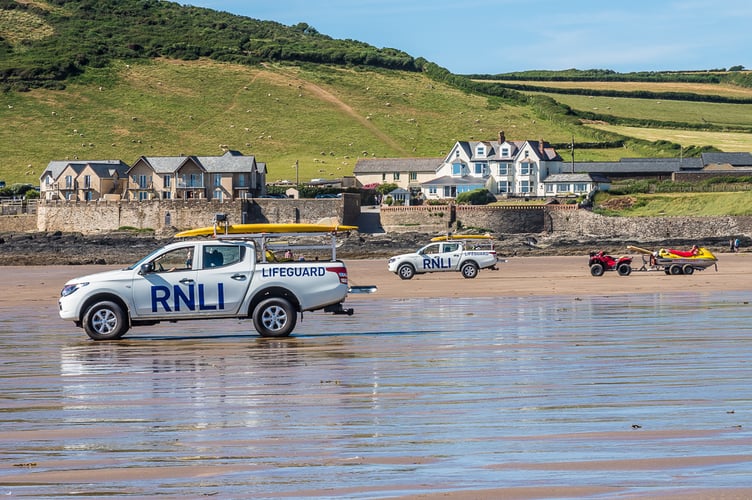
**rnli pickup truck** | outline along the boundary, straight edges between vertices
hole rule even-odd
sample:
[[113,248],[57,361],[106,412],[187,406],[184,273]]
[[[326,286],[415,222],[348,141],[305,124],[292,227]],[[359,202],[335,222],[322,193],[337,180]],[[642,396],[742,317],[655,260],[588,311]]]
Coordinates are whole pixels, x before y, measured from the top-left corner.
[[403,280],[410,280],[417,274],[433,272],[459,271],[464,278],[475,278],[478,274],[480,269],[488,269],[497,270],[498,260],[491,236],[485,235],[453,235],[433,238],[432,242],[413,253],[403,254],[390,258],[388,262],[388,270],[396,274]]
[[94,340],[120,339],[131,327],[155,324],[162,321],[170,321],[228,318],[251,318],[256,331],[263,337],[287,337],[296,325],[298,312],[322,310],[338,314],[352,314],[352,309],[344,309],[343,303],[348,293],[348,274],[345,264],[338,260],[269,262],[268,251],[258,239],[210,239],[175,242],[155,251],[130,267],[77,278],[66,282],[59,298],[59,314],[62,319],[72,321]]

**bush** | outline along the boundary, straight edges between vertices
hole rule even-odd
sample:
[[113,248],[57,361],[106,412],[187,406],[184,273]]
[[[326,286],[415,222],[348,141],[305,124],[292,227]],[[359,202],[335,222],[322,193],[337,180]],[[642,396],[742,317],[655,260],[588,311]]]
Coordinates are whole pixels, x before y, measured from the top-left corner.
[[486,189],[477,189],[472,191],[461,193],[456,197],[457,204],[484,205],[496,201],[495,197]]

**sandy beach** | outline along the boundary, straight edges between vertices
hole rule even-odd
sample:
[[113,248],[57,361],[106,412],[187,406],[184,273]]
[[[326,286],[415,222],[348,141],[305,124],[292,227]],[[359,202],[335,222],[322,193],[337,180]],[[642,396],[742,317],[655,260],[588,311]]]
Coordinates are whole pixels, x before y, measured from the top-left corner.
[[[691,291],[695,292],[742,291],[750,289],[752,280],[752,253],[717,254],[718,265],[688,276],[670,276],[660,271],[635,271],[628,277],[619,276],[614,272],[607,272],[601,277],[590,276],[586,256],[511,257],[499,265],[498,271],[482,270],[476,279],[465,279],[458,273],[435,273],[418,275],[411,280],[403,280],[388,271],[386,259],[345,260],[348,268],[350,284],[355,286],[376,285],[378,292],[366,296],[376,299],[450,297],[531,296],[564,295],[570,296],[630,294]],[[2,294],[3,302],[7,307],[19,303],[55,301],[63,284],[75,277],[120,267],[112,266],[83,265],[79,266],[2,266],[5,284]],[[640,258],[636,257],[633,267],[638,270],[641,265]]]

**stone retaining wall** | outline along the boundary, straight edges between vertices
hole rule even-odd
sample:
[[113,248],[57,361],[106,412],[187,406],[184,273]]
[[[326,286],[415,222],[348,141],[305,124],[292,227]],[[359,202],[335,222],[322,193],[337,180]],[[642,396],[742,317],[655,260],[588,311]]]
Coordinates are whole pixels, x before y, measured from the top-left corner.
[[148,200],[140,201],[40,202],[35,220],[37,230],[45,232],[78,232],[86,234],[114,231],[123,227],[152,230],[156,232],[180,230],[210,225],[216,213],[227,213],[231,223],[280,223],[301,222],[305,223],[332,222],[347,224],[357,224],[360,207],[360,195],[345,193],[342,198],[324,199],[278,199],[268,198],[219,202],[214,200]]

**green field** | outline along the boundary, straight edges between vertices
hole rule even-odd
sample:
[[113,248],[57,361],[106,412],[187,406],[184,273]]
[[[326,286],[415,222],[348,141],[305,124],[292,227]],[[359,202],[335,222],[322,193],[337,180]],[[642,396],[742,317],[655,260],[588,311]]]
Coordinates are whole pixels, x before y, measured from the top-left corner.
[[141,156],[221,155],[223,145],[267,163],[270,180],[294,179],[294,163],[298,160],[300,180],[349,176],[359,157],[418,157],[443,156],[456,140],[494,140],[502,129],[510,140],[543,139],[550,142],[568,142],[574,134],[578,141],[593,141],[596,131],[580,127],[576,131],[537,116],[529,107],[507,105],[482,96],[465,93],[416,73],[382,70],[360,70],[321,65],[291,66],[267,64],[255,67],[206,61],[185,61],[162,59],[147,63],[127,65],[121,62],[107,69],[90,70],[61,91],[41,89],[0,94],[0,180],[35,183],[50,160],[95,159],[121,159],[130,164]]

